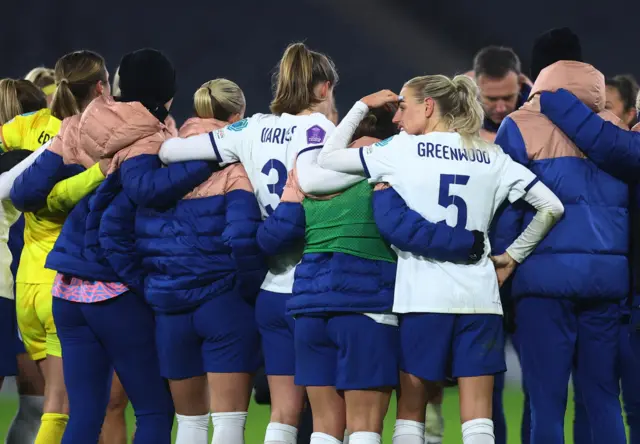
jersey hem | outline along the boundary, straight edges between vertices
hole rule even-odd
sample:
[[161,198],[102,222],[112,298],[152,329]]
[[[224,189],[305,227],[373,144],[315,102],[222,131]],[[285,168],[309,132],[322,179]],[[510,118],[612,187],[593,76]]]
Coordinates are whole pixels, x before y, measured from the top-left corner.
[[411,308],[393,307],[393,314],[408,314],[423,313],[446,314],[477,314],[498,315],[503,316],[503,310],[481,309],[461,309],[453,308],[449,309],[435,308],[431,308],[427,307],[423,308]]

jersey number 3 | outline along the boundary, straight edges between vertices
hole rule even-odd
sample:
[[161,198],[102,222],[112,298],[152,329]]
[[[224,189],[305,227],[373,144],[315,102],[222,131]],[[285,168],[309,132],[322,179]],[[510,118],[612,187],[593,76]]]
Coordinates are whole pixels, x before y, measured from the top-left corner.
[[[279,200],[282,195],[287,179],[288,174],[286,166],[280,161],[276,159],[271,159],[262,168],[261,172],[267,176],[269,176],[272,170],[276,170],[276,182],[273,184],[268,184],[267,187],[271,195],[272,194],[276,194]],[[274,212],[274,208],[271,204],[264,206],[269,216]]]
[[461,175],[441,174],[440,176],[439,199],[438,204],[443,207],[447,208],[451,205],[457,206],[457,222],[455,226],[466,227],[467,219],[467,206],[465,201],[461,197],[450,193],[450,185],[466,185],[468,182],[470,177],[465,175]]

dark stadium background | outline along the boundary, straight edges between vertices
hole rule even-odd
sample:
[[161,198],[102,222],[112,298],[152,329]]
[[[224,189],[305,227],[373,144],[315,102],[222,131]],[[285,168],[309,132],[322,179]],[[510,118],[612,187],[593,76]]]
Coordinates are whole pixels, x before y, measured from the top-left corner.
[[[553,27],[569,26],[581,37],[585,59],[609,76],[630,72],[640,78],[639,35],[640,21],[637,2],[622,0],[615,2],[581,2],[566,0],[515,1],[511,0],[212,0],[47,0],[3,0],[0,9],[0,77],[22,77],[33,67],[41,65],[52,67],[59,56],[76,49],[92,49],[104,55],[112,75],[123,53],[143,47],[153,47],[165,51],[177,67],[179,88],[172,112],[179,124],[191,115],[192,94],[202,82],[218,77],[226,77],[237,82],[244,90],[248,101],[247,115],[267,111],[271,96],[271,75],[287,43],[303,40],[312,48],[326,53],[334,59],[342,77],[336,93],[340,114],[344,115],[356,99],[382,88],[400,89],[403,82],[414,76],[429,73],[461,73],[471,68],[473,55],[481,47],[492,44],[510,46],[518,53],[527,73],[532,43],[538,34]],[[511,383],[504,393],[510,443],[518,442],[522,403],[517,360],[511,351],[508,355],[508,379]],[[446,444],[460,442],[459,421],[456,391],[452,388],[445,399]],[[16,409],[15,384],[6,380],[0,400],[0,437],[2,441]],[[269,416],[268,407],[252,405],[247,430],[247,444],[261,442]],[[571,444],[573,408],[570,404],[565,425],[567,442]],[[392,433],[395,405],[394,401],[385,426],[385,440]],[[129,410],[129,427],[134,424]]]
[[457,73],[469,68],[474,52],[486,44],[502,44],[514,47],[527,69],[532,40],[542,31],[557,26],[570,26],[581,36],[586,59],[609,75],[628,72],[640,75],[640,57],[633,56],[638,44],[638,6],[629,0],[592,4],[563,0],[540,0],[533,2],[502,0],[481,1],[475,0],[282,0],[268,1],[246,0],[217,1],[213,0],[119,0],[111,1],[49,0],[13,1],[2,1],[0,29],[0,77],[22,76],[36,65],[53,66],[58,56],[73,50],[87,48],[98,51],[105,57],[112,73],[125,52],[148,45],[166,51],[178,69],[179,89],[173,112],[179,123],[191,114],[191,96],[200,84],[215,77],[227,77],[237,82],[246,92],[249,114],[267,111],[270,98],[270,75],[287,43],[304,39],[312,48],[328,53],[335,61],[342,77],[337,96],[340,113],[344,114],[355,100],[368,93],[381,88],[397,89],[410,77],[425,73]]

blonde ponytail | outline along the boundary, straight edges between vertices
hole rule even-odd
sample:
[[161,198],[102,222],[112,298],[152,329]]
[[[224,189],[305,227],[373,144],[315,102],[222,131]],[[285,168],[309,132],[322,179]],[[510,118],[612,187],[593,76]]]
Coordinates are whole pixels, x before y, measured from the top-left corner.
[[58,60],[55,67],[55,79],[57,86],[51,105],[51,113],[60,120],[80,113],[96,95],[96,84],[101,83],[108,92],[107,73],[104,59],[97,53],[84,50],[67,54]]
[[438,105],[442,120],[449,130],[456,131],[466,138],[471,137],[478,137],[484,117],[484,112],[478,98],[478,90],[474,81],[465,75],[458,75],[453,80],[443,75],[431,75],[413,78],[404,85],[411,89],[419,102],[423,102],[426,98],[432,98]]
[[46,96],[40,89],[31,82],[26,80],[4,79],[0,81],[0,125],[5,124],[16,116],[25,113],[34,112],[47,107]]
[[51,103],[51,111],[54,116],[61,120],[63,119],[81,113],[76,99],[69,86],[68,80],[65,78],[59,80]]
[[228,121],[232,116],[236,114],[243,118],[246,107],[246,103],[244,94],[240,87],[235,83],[226,79],[214,79],[204,84],[198,89],[194,95],[194,109],[197,116],[201,118],[213,118],[223,121]]
[[474,136],[478,135],[480,129],[481,129],[484,118],[484,112],[479,99],[479,92],[476,83],[471,79],[464,75],[457,75],[451,80],[458,97],[453,98],[454,106],[455,113],[450,127],[462,135]]
[[275,95],[270,107],[272,113],[279,115],[283,113],[297,114],[320,102],[314,93],[315,86],[321,82],[328,82],[334,87],[338,81],[338,76],[333,63],[328,57],[320,53],[310,50],[302,43],[294,43],[287,47],[279,64],[278,72],[275,78],[276,88]]

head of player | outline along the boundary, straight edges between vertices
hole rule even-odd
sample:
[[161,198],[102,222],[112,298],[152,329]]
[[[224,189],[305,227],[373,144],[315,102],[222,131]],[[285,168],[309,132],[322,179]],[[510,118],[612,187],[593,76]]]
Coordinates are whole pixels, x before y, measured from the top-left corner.
[[274,78],[275,82],[275,94],[270,107],[273,114],[280,115],[284,113],[294,115],[308,114],[318,112],[330,119],[335,113],[334,89],[339,79],[334,63],[324,54],[310,50],[304,43],[296,43],[288,46],[284,53]]
[[0,82],[0,126],[5,124],[17,116],[22,114],[36,112],[47,107],[47,100],[43,91],[30,81],[26,80],[2,79]]
[[633,76],[629,75],[619,75],[605,80],[606,86],[606,103],[605,107],[612,112],[626,124],[631,129],[638,121],[638,115],[635,106],[639,90],[638,84]]
[[244,118],[246,107],[246,100],[242,90],[235,82],[222,78],[218,78],[205,83],[194,93],[194,111],[197,117],[204,119],[214,119],[223,122],[230,123],[234,123]]
[[54,93],[56,88],[54,70],[50,68],[40,67],[35,67],[23,78],[33,83],[45,93],[48,105],[50,105]]
[[104,59],[97,53],[86,50],[66,54],[57,61],[54,69],[55,81],[57,87],[54,93],[51,104],[52,114],[60,120],[73,116],[82,112],[91,101],[101,95],[110,95],[109,76]]
[[410,79],[403,87],[400,93],[402,99],[393,121],[404,131],[409,134],[416,135],[427,134],[434,131],[456,132],[467,138],[477,138],[484,115],[482,107],[478,99],[478,90],[473,80],[466,76],[460,75],[451,79],[443,75],[430,75]]

